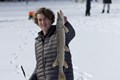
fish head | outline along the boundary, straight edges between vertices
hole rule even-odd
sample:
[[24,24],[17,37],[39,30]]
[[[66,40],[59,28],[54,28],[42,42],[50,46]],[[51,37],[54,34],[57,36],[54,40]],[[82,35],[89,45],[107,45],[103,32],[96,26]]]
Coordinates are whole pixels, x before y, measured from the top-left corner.
[[64,26],[64,16],[62,11],[60,10],[61,11],[57,12],[57,23],[59,24],[63,24]]

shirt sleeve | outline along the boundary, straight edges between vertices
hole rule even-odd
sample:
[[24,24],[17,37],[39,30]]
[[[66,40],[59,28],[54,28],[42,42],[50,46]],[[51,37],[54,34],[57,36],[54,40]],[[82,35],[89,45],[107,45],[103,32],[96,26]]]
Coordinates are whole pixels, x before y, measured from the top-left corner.
[[67,21],[65,24],[65,27],[68,28],[69,31],[66,33],[65,32],[66,38],[66,44],[69,44],[71,40],[75,37],[75,31],[71,24]]

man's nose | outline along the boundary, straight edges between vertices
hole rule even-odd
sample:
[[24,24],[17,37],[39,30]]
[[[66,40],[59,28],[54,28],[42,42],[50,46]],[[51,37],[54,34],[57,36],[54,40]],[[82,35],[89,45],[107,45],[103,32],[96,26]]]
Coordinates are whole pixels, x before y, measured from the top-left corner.
[[46,23],[45,22],[45,20],[42,20],[42,24]]

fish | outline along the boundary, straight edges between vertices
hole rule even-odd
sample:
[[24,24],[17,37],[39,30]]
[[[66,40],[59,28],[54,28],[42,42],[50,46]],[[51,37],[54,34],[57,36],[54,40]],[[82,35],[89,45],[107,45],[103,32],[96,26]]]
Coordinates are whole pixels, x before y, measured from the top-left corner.
[[56,29],[57,43],[57,55],[56,59],[53,64],[52,66],[54,67],[57,66],[59,67],[58,80],[66,80],[66,78],[65,74],[63,70],[63,67],[68,68],[68,65],[65,60],[65,51],[69,51],[69,49],[66,45],[65,47],[65,33],[69,32],[68,28],[65,27],[64,22],[65,24],[64,20],[64,16],[62,11],[60,10],[61,11],[57,12],[57,18],[56,25]]

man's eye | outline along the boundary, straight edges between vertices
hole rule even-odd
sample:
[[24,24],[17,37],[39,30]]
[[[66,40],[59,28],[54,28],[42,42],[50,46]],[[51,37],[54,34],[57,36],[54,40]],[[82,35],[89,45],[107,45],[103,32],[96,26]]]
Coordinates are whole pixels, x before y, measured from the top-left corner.
[[42,21],[40,18],[39,21]]

